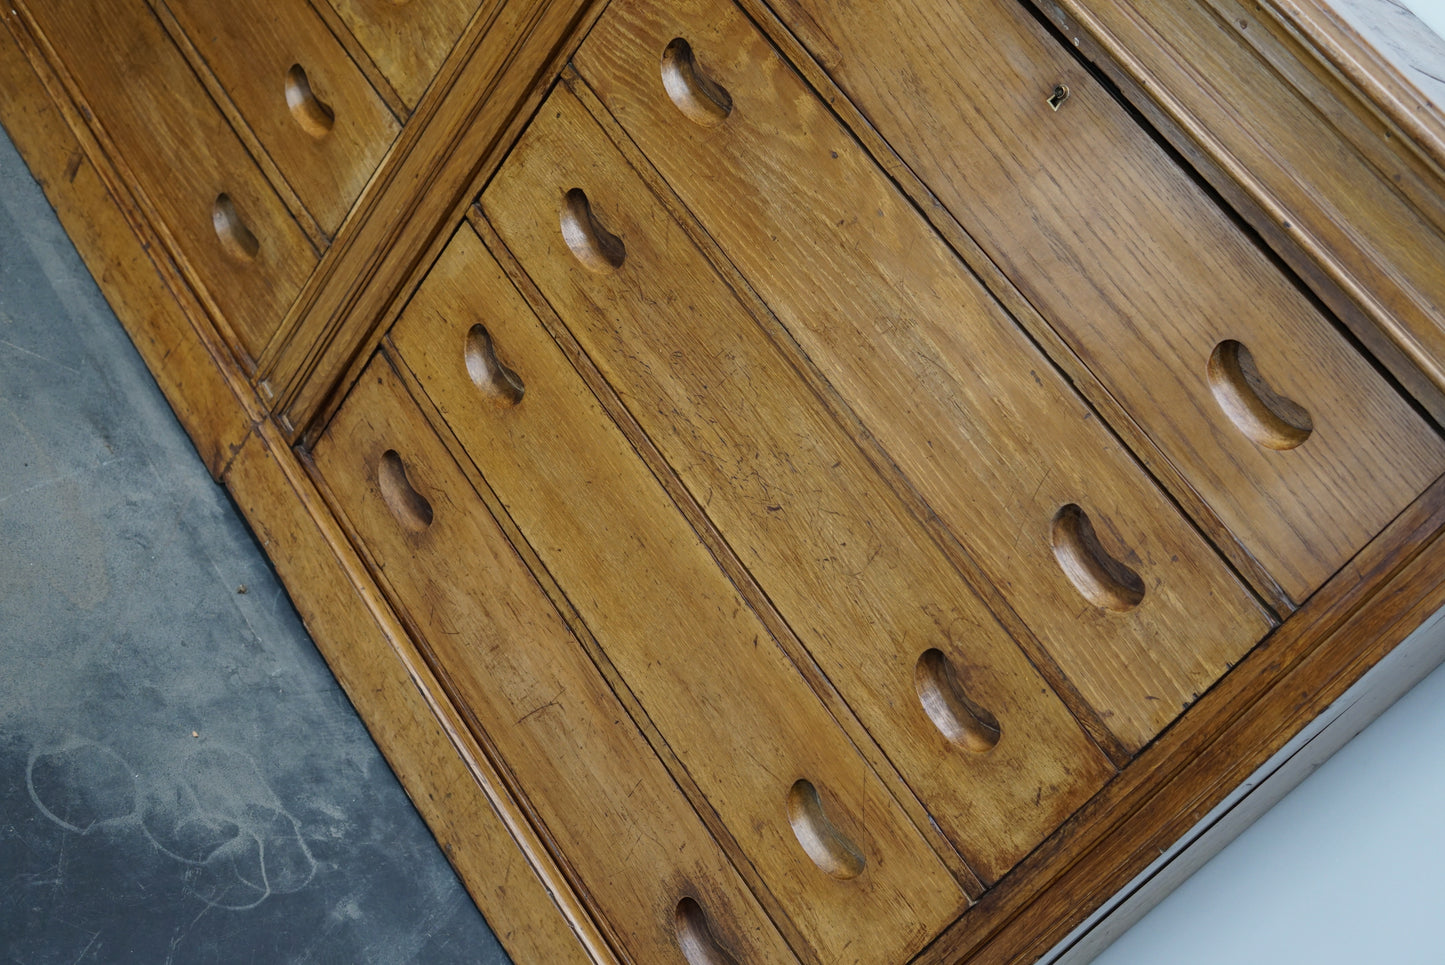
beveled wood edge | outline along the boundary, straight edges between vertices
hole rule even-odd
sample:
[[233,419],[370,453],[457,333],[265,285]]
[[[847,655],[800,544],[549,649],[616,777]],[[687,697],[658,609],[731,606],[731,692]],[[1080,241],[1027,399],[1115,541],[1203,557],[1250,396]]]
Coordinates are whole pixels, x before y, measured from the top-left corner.
[[1231,531],[1104,384],[895,151],[860,110],[856,108],[823,67],[768,5],[779,0],[734,0],[773,43],[915,207],[986,290],[1076,390],[1181,511],[1217,551],[1274,618],[1287,618],[1297,605]]
[[[1353,234],[1340,245],[1321,237],[1312,224],[1335,222],[1324,192],[1310,180],[1302,165],[1249,166],[1232,152],[1227,141],[1189,107],[1187,96],[1197,88],[1187,71],[1180,70],[1141,7],[1110,0],[1028,0],[1119,88],[1122,94],[1227,202],[1267,245],[1344,324],[1438,424],[1445,424],[1445,320],[1431,313],[1429,298],[1390,273],[1390,250],[1382,250]],[[1358,123],[1400,130],[1402,135],[1380,137],[1368,149],[1417,169],[1429,156],[1388,117],[1370,109],[1369,94],[1317,61],[1304,66],[1329,72],[1335,88],[1331,104],[1317,104],[1311,96],[1291,88],[1292,93],[1315,107],[1319,122],[1344,149],[1365,154],[1364,148],[1339,129],[1335,116],[1348,116]],[[1212,106],[1231,115],[1236,137],[1253,137],[1259,119],[1234,111],[1227,97],[1210,101]],[[1297,57],[1309,49],[1305,39],[1261,4],[1250,12],[1292,36]],[[1382,281],[1374,285],[1350,267],[1351,262],[1368,264]],[[1370,162],[1381,184],[1393,191],[1377,162]],[[1432,163],[1439,197],[1445,198],[1445,186]],[[1285,200],[1290,195],[1305,199],[1306,209]]]
[[555,76],[605,6],[606,0],[495,0],[477,12],[340,229],[332,245],[258,362],[259,382],[292,441],[307,442],[324,425],[464,213],[527,122]]
[[1436,482],[1296,613],[1294,617],[1252,651],[1118,776],[919,956],[918,965],[967,960],[972,965],[1035,962],[1147,866],[1319,714],[1445,602],[1445,480]]
[[1288,25],[1326,60],[1336,72],[1361,91],[1365,99],[1410,137],[1416,149],[1431,159],[1438,175],[1445,166],[1445,106],[1433,103],[1328,3],[1317,0],[1263,0],[1264,6],[1277,21]]
[[[381,599],[276,427],[263,419],[261,405],[199,305],[190,300],[172,266],[163,263],[165,248],[138,235],[12,35],[0,30],[0,76],[7,96],[0,100],[0,121],[41,185],[66,230],[214,476],[225,483],[276,566],[311,635],[499,939],[517,962],[619,962],[504,790],[494,768],[450,711],[426,695],[439,692],[395,617]],[[466,829],[469,821],[484,826],[481,834]]]
[[308,5],[325,24],[377,93],[398,122],[404,125],[411,114],[410,109],[385,76],[370,55],[356,38],[329,0],[307,0]]

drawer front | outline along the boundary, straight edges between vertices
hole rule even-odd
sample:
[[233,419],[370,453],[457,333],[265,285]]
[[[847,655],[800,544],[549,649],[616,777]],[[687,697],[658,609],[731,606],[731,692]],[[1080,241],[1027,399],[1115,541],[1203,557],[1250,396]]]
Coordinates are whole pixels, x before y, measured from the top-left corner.
[[306,0],[248,0],[219,4],[206,0],[170,0],[170,9],[285,178],[326,233],[333,236],[399,130],[399,124]]
[[[968,905],[957,884],[709,554],[620,431],[610,422],[571,365],[468,226],[461,228],[392,332],[400,360],[413,369],[496,495],[686,769],[820,962],[894,962],[908,959]],[[825,820],[838,835],[817,835]]]
[[386,585],[409,618],[450,695],[496,749],[538,818],[633,961],[682,962],[680,946],[707,936],[737,961],[796,961],[736,873],[446,451],[434,436],[384,358],[371,363],[314,450],[316,464]]
[[64,3],[34,3],[28,13],[55,46],[93,114],[93,121],[110,137],[136,182],[179,245],[178,257],[217,305],[242,349],[253,359],[260,353],[315,265],[318,256],[167,35],[141,0],[117,4],[100,0],[68,0]]
[[334,9],[406,105],[414,109],[479,4],[479,0],[409,0],[399,3],[394,0],[330,0]]
[[[1302,293],[1059,43],[1020,4],[1006,0],[917,0],[887,8],[813,0],[793,0],[778,7],[863,113],[1094,372],[1245,546],[1294,600],[1303,600],[1445,469],[1441,442]],[[1047,102],[1060,84],[1070,92],[1054,111]]]
[[[679,226],[637,179],[572,94],[561,88],[546,103],[482,199],[486,213],[512,251],[792,629],[977,874],[990,882],[1006,871],[1096,790],[1111,772],[1106,761],[968,586],[827,414]],[[616,270],[594,271],[579,261],[563,238],[562,225],[574,187],[587,192],[596,217],[626,245]],[[971,743],[950,718],[966,699],[997,720],[1003,737],[990,750]]]
[[[762,297],[806,355],[870,430],[1116,735],[1133,750],[1147,742],[1260,638],[1270,626],[1250,594],[1056,371],[735,6],[724,0],[618,0],[576,58],[585,78]],[[732,111],[718,122],[695,123],[663,83],[675,37],[689,45],[692,69],[727,91]]]

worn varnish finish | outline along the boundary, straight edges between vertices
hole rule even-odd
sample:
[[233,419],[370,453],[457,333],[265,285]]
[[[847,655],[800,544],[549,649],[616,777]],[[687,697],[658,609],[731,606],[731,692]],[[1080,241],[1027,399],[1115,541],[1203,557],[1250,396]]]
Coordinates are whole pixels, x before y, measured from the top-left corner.
[[[483,197],[483,206],[502,237],[766,593],[973,867],[987,881],[999,876],[1092,792],[1109,772],[1104,760],[925,533],[908,515],[655,198],[639,182],[573,96],[558,90]],[[929,649],[942,649],[961,671],[965,692],[1000,721],[1008,737],[977,759],[950,747],[918,703],[917,662]],[[567,193],[584,184],[593,216],[627,247],[622,267],[604,274],[582,266],[564,240],[560,220]],[[982,786],[989,792],[959,794],[959,788]]]
[[[1445,447],[1259,251],[1063,48],[1017,5],[987,0],[967,5],[916,1],[882,17],[862,8],[797,0],[792,24],[847,93],[1157,443],[1229,527],[1296,601],[1304,599],[1445,467]],[[1227,338],[1249,346],[1268,385],[1312,414],[1315,429],[1305,444],[1281,453],[1260,443],[1216,402],[1206,371],[1211,354]],[[1056,111],[1045,102],[1058,84],[1071,92]]]
[[[900,960],[941,927],[912,962],[1022,962],[1040,956],[1445,601],[1438,447],[1315,312],[1275,314],[1308,333],[1250,324],[1188,344],[1196,390],[1264,458],[1292,467],[1294,506],[1317,504],[1318,587],[1258,548],[1277,505],[1264,501],[1241,529],[1193,474],[1216,450],[1180,454],[1131,391],[1175,403],[1137,351],[1118,353],[1143,389],[1055,333],[1061,273],[1026,271],[1000,253],[1050,218],[1094,217],[1027,253],[1073,252],[1088,279],[1101,263],[1134,265],[1106,281],[1225,305],[1226,277],[1279,288],[1277,269],[1237,235],[1247,271],[1196,275],[1175,242],[1230,221],[1174,167],[1032,19],[1005,5],[971,5],[973,25],[937,20],[966,8],[921,2],[876,12],[803,0],[742,0],[775,49],[724,6],[712,36],[694,29],[703,7],[616,3],[566,84],[472,218],[501,269],[465,227],[417,293],[437,255],[602,8],[580,0],[498,0],[455,14],[401,98],[352,2],[311,5],[396,117],[416,109],[298,299],[283,277],[252,292],[204,259],[271,259],[273,238],[242,191],[206,187],[205,220],[188,228],[180,198],[237,159],[302,241],[326,242],[255,116],[230,41],[205,52],[187,0],[152,0],[101,26],[89,7],[19,4],[0,12],[0,113],[200,449],[268,547],[322,649],[515,961],[791,961]],[[1438,241],[1445,209],[1433,117],[1402,117],[1366,63],[1321,57],[1313,3],[1062,2],[1045,10],[1381,359],[1429,412],[1442,413]],[[1019,618],[1045,570],[1102,624],[1140,618],[1175,581],[1149,578],[1160,553],[1128,550],[1181,523],[1099,420],[1113,428],[1284,620],[1133,758]],[[1008,585],[1010,554],[989,541],[1021,479],[1037,485],[1045,452],[1056,454],[1072,488],[1134,498],[1129,513],[1049,489],[1049,565]],[[815,880],[889,903],[904,932],[868,935],[869,921],[804,908]],[[1002,198],[1042,168],[1080,189],[1020,222],[988,222]],[[1144,226],[1105,214],[1142,210],[1121,183],[1185,200]],[[921,220],[958,251],[1039,347],[1022,341]],[[970,138],[943,109],[972,101],[996,126]],[[371,351],[416,291],[386,350],[406,358],[401,377]],[[846,137],[773,50],[792,60],[859,142]],[[1363,399],[1342,419],[1315,393],[1342,385]],[[661,647],[648,630],[682,638],[704,626],[717,646]],[[974,379],[991,395],[951,421],[940,402],[966,400]],[[1098,143],[1149,148],[1097,170]],[[962,452],[1018,468],[997,475],[949,461]],[[920,211],[911,212],[860,153],[860,143]],[[292,443],[323,435],[321,472]],[[1199,321],[1160,313],[1171,340]],[[932,373],[889,347],[906,336]],[[944,173],[962,159],[989,188]],[[1359,451],[1320,447],[1344,428]],[[723,658],[754,639],[765,659]],[[894,36],[898,16],[931,26]],[[1048,367],[1077,382],[1091,412]],[[1005,52],[984,83],[967,77]],[[1198,636],[1192,622],[1160,647]],[[989,155],[988,136],[1018,150]]]
[[740,960],[790,960],[786,948],[700,821],[444,449],[428,429],[384,360],[370,367],[314,451],[317,465],[391,591],[425,640],[425,649],[448,693],[505,761],[517,787],[629,955],[646,962],[676,954],[676,905],[689,896],[705,910],[714,932]]
[[120,7],[97,0],[27,5],[21,12],[51,40],[65,38],[56,60],[64,66],[88,117],[113,147],[125,171],[158,217],[158,228],[171,235],[190,283],[214,301],[219,319],[233,331],[238,348],[251,358],[257,357],[315,264],[318,256],[148,8],[141,4]]
[[409,0],[399,3],[394,0],[320,0],[330,4],[408,107],[414,109],[471,17],[479,8],[479,0]]
[[[643,3],[616,4],[578,54],[577,65],[599,94],[795,337],[974,556],[1069,677],[1128,747],[1139,748],[1265,633],[1269,623],[1248,593],[1038,352],[734,6],[717,2]],[[675,36],[688,40],[697,63],[731,97],[731,112],[717,125],[677,124],[678,108],[657,82],[656,53]],[[1109,575],[1067,574],[1057,558],[1078,533],[1050,524],[1068,506],[1084,506],[1105,551],[1128,562],[1141,586],[1134,592]],[[1112,668],[1129,665],[1136,679],[1119,682]]]
[[239,108],[241,115],[325,233],[333,235],[401,127],[336,40],[304,0],[230,3],[223,6],[201,0],[171,0],[168,6],[194,46]]
[[[893,961],[912,954],[967,905],[944,869],[711,558],[619,431],[610,423],[568,362],[467,227],[456,236],[392,332],[402,361],[412,367],[491,487],[620,672],[769,888],[823,960]],[[816,865],[799,845],[785,808],[790,787],[807,779],[821,796],[827,817],[858,852],[862,870],[841,880]],[[498,398],[484,386],[503,368],[526,389],[516,402]]]

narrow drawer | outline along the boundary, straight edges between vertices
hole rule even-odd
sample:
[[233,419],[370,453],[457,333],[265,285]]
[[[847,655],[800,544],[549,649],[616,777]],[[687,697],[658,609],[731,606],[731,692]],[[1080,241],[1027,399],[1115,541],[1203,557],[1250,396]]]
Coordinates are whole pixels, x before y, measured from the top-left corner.
[[239,0],[221,5],[208,0],[170,0],[169,8],[299,198],[328,235],[334,234],[399,130],[399,124],[306,0]]
[[425,421],[384,358],[370,364],[313,451],[316,464],[386,585],[419,633],[424,650],[462,710],[498,752],[538,819],[633,962],[681,962],[680,948],[710,941],[739,962],[796,961],[719,848]]
[[253,359],[260,353],[317,262],[317,254],[143,0],[116,3],[103,0],[68,0],[64,3],[36,2],[26,9],[63,59],[93,115],[93,122],[109,136],[145,197],[155,209],[179,247],[179,260],[191,268],[191,277],[211,296],[242,349]]
[[[855,411],[1114,733],[1132,750],[1142,746],[1253,645],[1270,627],[1252,596],[994,300],[745,17],[727,0],[617,0],[576,58],[585,78],[751,283],[808,358]],[[732,104],[725,118],[693,116],[703,90],[701,76]],[[698,91],[693,96],[673,72],[683,62]]]
[[1295,601],[1305,599],[1445,469],[1442,442],[1351,347],[1309,299],[1038,21],[1014,0],[931,0],[899,5],[883,16],[869,5],[795,0],[775,6],[862,112],[1092,370],[1243,544]]
[[329,0],[333,8],[406,105],[414,109],[479,4],[477,0]]
[[960,888],[688,526],[686,521],[469,227],[461,228],[392,331],[400,360],[412,368],[498,497],[752,864],[820,961],[897,962],[910,958],[968,906]]
[[[559,89],[550,97],[483,197],[484,209],[501,236],[781,614],[974,870],[987,882],[999,877],[1090,796],[1112,772],[1106,760],[959,575],[823,409],[684,232],[643,186],[569,90]],[[1000,724],[997,744],[969,739],[968,706]]]

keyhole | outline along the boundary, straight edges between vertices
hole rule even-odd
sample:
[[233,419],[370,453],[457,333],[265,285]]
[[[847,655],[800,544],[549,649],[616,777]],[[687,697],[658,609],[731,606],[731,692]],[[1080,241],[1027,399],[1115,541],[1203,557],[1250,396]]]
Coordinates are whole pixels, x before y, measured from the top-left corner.
[[1070,95],[1070,90],[1066,85],[1060,84],[1054,87],[1046,102],[1052,110],[1057,112]]

